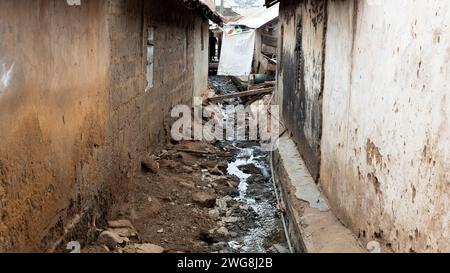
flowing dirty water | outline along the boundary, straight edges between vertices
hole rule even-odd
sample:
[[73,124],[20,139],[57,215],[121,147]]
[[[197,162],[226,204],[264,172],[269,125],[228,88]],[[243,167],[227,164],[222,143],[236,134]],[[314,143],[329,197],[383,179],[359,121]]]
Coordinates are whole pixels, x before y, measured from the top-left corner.
[[[228,246],[236,252],[245,253],[258,253],[275,252],[272,245],[280,245],[287,250],[285,235],[283,232],[281,219],[279,218],[276,199],[269,162],[270,153],[262,151],[260,144],[258,142],[229,140],[222,142],[218,145],[235,151],[235,158],[228,166],[228,173],[239,178],[240,182],[239,187],[239,195],[235,199],[238,203],[243,203],[251,208],[255,213],[254,222],[251,228],[239,237],[228,242]],[[223,95],[238,91],[237,88],[228,77],[213,76],[210,80],[217,94]],[[225,105],[220,105],[222,109],[222,113],[225,123],[229,121],[231,115],[227,111]],[[231,104],[237,104],[241,102],[235,99],[228,102]],[[250,167],[250,171],[244,170]]]

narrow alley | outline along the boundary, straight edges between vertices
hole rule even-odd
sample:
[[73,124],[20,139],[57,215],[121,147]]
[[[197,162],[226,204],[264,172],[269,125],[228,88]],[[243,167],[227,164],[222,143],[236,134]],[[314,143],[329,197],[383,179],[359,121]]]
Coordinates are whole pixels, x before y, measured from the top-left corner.
[[0,0],[0,253],[41,253],[167,254],[186,263],[189,254],[239,257],[237,268],[252,264],[266,269],[283,265],[281,255],[294,260],[308,253],[450,253],[450,101],[448,92],[450,75],[450,2],[446,0],[35,0]]
[[[195,141],[174,141],[158,153],[148,156],[134,175],[126,201],[115,205],[109,214],[112,219],[103,225],[97,225],[99,239],[83,251],[90,253],[107,252],[130,253],[166,252],[173,253],[290,253],[281,221],[270,169],[269,153],[262,150],[258,142],[231,140],[209,142]],[[238,92],[237,88],[229,77],[212,76],[209,84],[217,95],[224,95]],[[220,109],[224,119],[228,119],[225,107],[221,104]],[[239,104],[242,100],[233,99],[232,104]]]

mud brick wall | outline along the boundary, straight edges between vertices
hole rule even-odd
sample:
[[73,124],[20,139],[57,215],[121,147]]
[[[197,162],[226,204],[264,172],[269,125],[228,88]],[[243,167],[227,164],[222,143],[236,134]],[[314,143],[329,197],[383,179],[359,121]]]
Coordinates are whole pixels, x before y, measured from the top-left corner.
[[69,6],[66,1],[50,0],[36,1],[18,0],[5,0],[0,3],[0,71],[2,81],[0,92],[0,251],[33,251],[50,249],[63,233],[67,225],[84,221],[81,216],[96,202],[101,185],[109,180],[109,173],[106,169],[111,151],[107,131],[110,122],[108,101],[109,85],[109,42],[104,1],[83,1],[82,6]]
[[[194,76],[193,71],[195,21],[199,15],[185,9],[175,0],[162,1],[122,0],[81,1],[81,5],[70,6],[66,1],[58,0],[29,1],[25,0],[0,0],[0,152],[0,251],[43,251],[60,250],[66,240],[93,240],[92,229],[106,219],[107,207],[126,194],[129,182],[142,154],[155,151],[165,142],[164,119],[173,105],[190,101],[193,93]],[[149,22],[156,26],[154,87],[145,93],[146,79],[146,26]]]

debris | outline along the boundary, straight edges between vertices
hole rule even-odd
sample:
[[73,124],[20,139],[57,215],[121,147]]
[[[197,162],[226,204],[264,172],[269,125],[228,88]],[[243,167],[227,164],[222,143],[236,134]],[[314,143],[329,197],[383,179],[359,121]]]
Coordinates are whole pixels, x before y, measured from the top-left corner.
[[213,209],[209,211],[209,215],[212,220],[218,220],[220,218],[220,214],[219,210],[215,209]]
[[274,87],[268,87],[270,88],[265,88],[259,89],[243,92],[234,93],[225,95],[217,96],[207,99],[211,102],[217,102],[229,99],[240,97],[240,98],[245,97],[253,96],[258,95],[269,94],[273,92],[274,91]]
[[127,238],[137,238],[138,236],[137,231],[133,229],[129,228],[108,228],[108,231],[112,232],[115,234],[119,235],[120,237]]
[[176,151],[181,152],[196,154],[205,155],[214,155],[215,153],[208,151],[204,151],[188,149],[176,149]]
[[253,164],[249,164],[245,165],[242,165],[238,167],[238,169],[247,174],[257,175],[261,175],[261,169],[257,167]]
[[216,206],[221,210],[219,211],[224,211],[222,212],[226,211],[228,206],[227,201],[222,198],[223,199],[217,199],[216,202]]
[[241,220],[241,218],[237,217],[226,217],[222,218],[222,221],[226,223],[235,223]]
[[225,237],[229,236],[229,232],[227,228],[226,227],[222,227],[220,228],[215,232],[218,234],[222,236],[227,236]]
[[239,250],[242,249],[243,246],[242,243],[234,242],[236,241],[232,241],[228,243],[228,246],[233,249],[235,250]]
[[113,221],[108,221],[108,227],[111,228],[126,228],[135,229],[131,222],[128,220],[117,220]]
[[226,174],[228,171],[228,164],[222,162],[217,164],[217,168],[223,173]]
[[216,198],[209,194],[205,192],[198,192],[193,194],[193,198],[194,202],[203,207],[212,208],[214,207],[216,202]]
[[134,247],[136,253],[145,254],[160,254],[164,252],[164,248],[163,248],[160,246],[152,244],[135,244]]
[[141,164],[141,167],[144,172],[148,173],[157,174],[159,170],[159,166],[160,167],[158,162],[152,158],[147,158],[149,159],[144,159]]
[[278,253],[284,253],[282,254],[290,253],[290,251],[286,248],[280,244],[274,244],[273,246]]
[[220,176],[224,176],[224,174],[217,166],[212,169],[210,171],[211,174]]
[[98,243],[102,245],[104,245],[110,249],[115,249],[119,246],[124,244],[126,241],[126,239],[111,231],[104,231],[99,235],[98,239]]
[[214,244],[215,242],[215,240],[213,236],[207,231],[201,231],[198,236],[199,240],[200,240],[209,244],[210,245]]

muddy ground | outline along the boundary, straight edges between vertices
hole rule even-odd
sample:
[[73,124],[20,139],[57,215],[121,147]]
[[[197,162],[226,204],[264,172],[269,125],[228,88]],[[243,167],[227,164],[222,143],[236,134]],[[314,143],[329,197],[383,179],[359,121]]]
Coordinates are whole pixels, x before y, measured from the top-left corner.
[[[113,207],[111,213],[114,217],[107,227],[99,227],[99,240],[86,248],[82,252],[132,252],[205,253],[287,252],[285,241],[270,172],[269,154],[261,150],[259,143],[247,141],[239,142],[230,140],[211,143],[187,141],[169,144],[158,153],[147,157],[142,162],[142,168],[136,173],[126,201]],[[217,94],[226,94],[237,91],[230,78],[214,76],[210,80],[210,85]],[[227,103],[241,103],[235,100]]]

